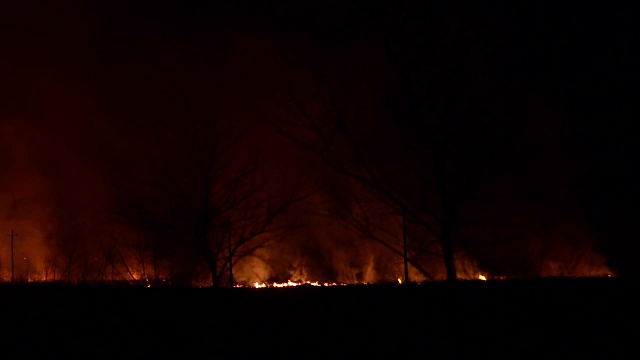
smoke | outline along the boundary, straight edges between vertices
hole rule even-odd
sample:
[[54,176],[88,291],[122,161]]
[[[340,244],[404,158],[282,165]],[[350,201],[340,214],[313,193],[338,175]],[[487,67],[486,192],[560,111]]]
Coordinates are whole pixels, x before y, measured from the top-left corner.
[[[269,184],[268,192],[275,196],[292,191],[314,193],[287,214],[288,229],[264,247],[238,263],[234,271],[237,282],[307,280],[344,283],[394,281],[403,275],[401,222],[396,210],[381,203],[360,205],[366,189],[334,172],[318,158],[276,134],[272,125],[286,115],[278,103],[291,86],[319,96],[311,75],[320,68],[325,83],[343,85],[339,92],[353,97],[347,115],[359,116],[357,124],[378,140],[370,142],[378,157],[393,164],[394,177],[406,177],[393,149],[401,143],[386,136],[394,118],[381,103],[394,89],[382,68],[390,65],[374,43],[350,33],[335,49],[309,34],[299,36],[283,28],[256,31],[248,18],[233,24],[227,21],[211,28],[193,21],[187,10],[161,9],[161,16],[143,11],[134,15],[103,4],[82,6],[69,2],[51,6],[37,5],[7,9],[2,17],[2,41],[7,40],[0,61],[0,192],[0,276],[6,281],[10,267],[9,231],[16,229],[15,254],[17,278],[47,278],[55,268],[56,278],[105,278],[105,270],[118,278],[140,278],[155,272],[167,277],[173,270],[171,261],[155,264],[142,245],[141,235],[114,215],[124,187],[140,190],[156,179],[149,169],[186,148],[163,140],[154,129],[161,123],[168,134],[178,136],[200,126],[211,130],[219,138],[242,138],[231,157],[236,164],[255,157],[259,159],[258,178]],[[517,176],[510,174],[493,183],[486,200],[474,202],[466,211],[475,217],[476,233],[464,233],[456,261],[463,277],[475,278],[479,272],[525,273],[530,270],[514,270],[523,264],[540,276],[608,274],[602,258],[597,254],[593,235],[571,192],[584,170],[570,131],[562,107],[536,100],[533,105],[515,103],[532,115],[526,121]],[[419,265],[438,279],[445,277],[438,246],[414,224],[408,224],[411,255]],[[354,218],[372,220],[374,234],[398,251],[393,252],[354,226]],[[207,283],[206,265],[192,268],[194,280]],[[161,238],[174,243],[188,240],[167,230]],[[426,280],[426,276],[411,265],[408,270],[412,280]],[[175,252],[181,263],[195,263],[188,253]],[[411,184],[402,191],[413,192],[424,184]],[[176,249],[162,248],[164,256]],[[368,125],[373,117],[378,127]],[[222,15],[205,15],[217,19]]]
[[14,258],[16,279],[27,279],[34,278],[41,273],[43,260],[47,253],[47,244],[46,240],[51,231],[52,217],[50,211],[52,202],[50,184],[38,171],[30,160],[31,153],[26,145],[19,124],[6,122],[0,126],[0,140],[4,144],[2,153],[3,159],[2,171],[5,174],[0,182],[0,227],[3,239],[0,243],[0,276],[6,281],[11,275],[11,243],[9,235],[14,228],[17,235],[14,240]]

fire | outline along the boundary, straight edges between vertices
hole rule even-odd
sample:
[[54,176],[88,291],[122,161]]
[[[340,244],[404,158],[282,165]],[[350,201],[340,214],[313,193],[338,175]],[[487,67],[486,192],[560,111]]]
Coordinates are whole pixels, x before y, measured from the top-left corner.
[[[263,282],[263,283],[256,282],[250,287],[257,288],[277,288],[294,287],[306,285],[309,286],[319,287],[340,286],[345,286],[348,284],[340,283],[324,283],[322,284],[317,281],[301,281],[295,282],[291,280],[286,281],[288,282],[278,283],[277,282],[271,283],[267,283]],[[239,285],[234,286],[237,287],[244,287]]]
[[397,280],[399,284],[402,284],[402,280],[403,279],[399,278]]
[[485,275],[481,274],[479,274],[478,277],[479,280],[483,281],[487,281],[487,279]]

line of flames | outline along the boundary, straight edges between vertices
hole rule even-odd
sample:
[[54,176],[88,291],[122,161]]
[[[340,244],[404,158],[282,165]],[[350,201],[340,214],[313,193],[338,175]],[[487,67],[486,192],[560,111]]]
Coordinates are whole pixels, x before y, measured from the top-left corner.
[[295,282],[291,280],[286,281],[288,282],[278,283],[277,282],[271,283],[262,282],[264,283],[256,282],[249,286],[241,285],[240,284],[233,286],[237,288],[241,287],[262,288],[280,288],[291,287],[304,286],[304,285],[308,286],[321,287],[340,286],[344,286],[349,285],[344,283],[321,283],[318,281],[301,281]]
[[[353,285],[369,285],[370,283],[363,282],[347,284],[348,283],[338,283],[334,282],[330,283],[321,283],[318,281],[295,281],[289,280],[286,282],[280,283],[276,282],[272,283],[262,282],[255,282],[250,285],[236,284],[234,288],[254,288],[258,289],[263,288],[282,288],[303,286],[324,287],[331,287]],[[475,278],[458,279],[461,280],[465,280],[488,281],[488,277],[483,274],[478,274]],[[149,278],[143,278],[138,280],[132,280],[135,281],[141,281],[146,284],[147,289],[152,287],[152,285]],[[27,282],[33,283],[48,282],[39,279],[29,278],[28,277]],[[506,277],[500,276],[491,279],[500,280],[504,280]],[[401,278],[397,279],[398,284],[404,284],[404,280]],[[608,278],[616,277],[612,274],[604,275]],[[161,279],[163,283],[167,280]],[[197,287],[203,287],[202,285]]]
[[[250,285],[236,284],[233,288],[253,288],[257,289],[266,288],[283,288],[304,286],[323,287],[330,287],[354,285],[369,285],[369,283],[359,283],[355,284],[339,283],[334,282],[332,283],[321,283],[318,281],[295,281],[289,280],[286,282],[280,283],[276,282],[272,283],[262,282],[255,282]],[[488,281],[488,277],[483,274],[478,274],[475,278],[469,279],[465,280],[487,281]],[[404,282],[402,278],[397,279],[398,284],[403,284]],[[504,277],[496,277],[496,280],[500,280],[504,279]],[[612,277],[614,276],[608,273],[607,277]],[[147,287],[151,287],[150,283]],[[466,279],[459,279],[464,280]]]
[[[272,283],[262,282],[255,282],[250,285],[236,284],[233,288],[253,288],[257,289],[268,288],[284,288],[304,286],[323,287],[330,287],[354,285],[370,285],[370,283],[355,283],[349,284],[332,282],[334,283],[321,283],[318,281],[295,281],[289,280],[286,282],[280,283],[276,282]],[[485,274],[478,274],[475,278],[459,279],[465,281],[488,281],[489,279]],[[398,284],[405,284],[402,278],[397,279]],[[502,280],[506,277],[495,277],[496,280]],[[607,273],[607,277],[611,278],[613,275]],[[150,285],[146,286],[150,288]]]
[[[281,283],[276,282],[272,283],[261,282],[255,282],[249,286],[241,285],[240,284],[233,286],[237,288],[248,287],[259,289],[262,288],[281,288],[303,286],[325,287],[340,286],[346,286],[349,284],[343,283],[321,283],[318,281],[301,281],[295,282],[291,280],[287,280],[289,281]],[[479,274],[477,279],[483,281],[487,281],[487,277],[485,275]],[[403,284],[403,280],[399,277],[397,280],[399,284]]]

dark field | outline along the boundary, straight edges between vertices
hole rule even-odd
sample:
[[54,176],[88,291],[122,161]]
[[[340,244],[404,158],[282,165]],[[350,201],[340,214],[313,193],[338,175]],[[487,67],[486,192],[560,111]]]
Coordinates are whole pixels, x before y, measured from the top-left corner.
[[0,359],[19,358],[67,358],[71,356],[86,358],[279,358],[283,356],[298,358],[370,357],[381,358],[466,358],[490,355],[494,358],[632,358],[638,336],[638,292],[635,284],[613,279],[554,279],[530,281],[470,282],[416,286],[384,285],[325,288],[302,287],[283,289],[179,289],[46,285],[5,285],[0,288],[0,320],[2,331],[0,342]]

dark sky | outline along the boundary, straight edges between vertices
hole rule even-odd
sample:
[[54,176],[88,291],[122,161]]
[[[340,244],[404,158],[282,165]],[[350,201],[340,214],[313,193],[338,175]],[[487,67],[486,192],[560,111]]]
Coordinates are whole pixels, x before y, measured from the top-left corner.
[[[402,155],[395,140],[383,135],[400,122],[427,124],[427,119],[459,117],[444,124],[454,130],[457,149],[472,150],[484,128],[474,117],[485,114],[505,128],[517,123],[520,160],[514,163],[524,190],[508,193],[516,182],[506,175],[488,193],[503,189],[508,200],[539,215],[522,215],[537,219],[545,213],[559,229],[580,228],[571,235],[597,239],[597,251],[605,254],[613,268],[633,274],[635,239],[635,205],[640,199],[638,191],[637,54],[637,26],[632,20],[632,10],[619,6],[559,6],[553,3],[498,5],[424,2],[389,3],[322,1],[280,3],[197,1],[186,3],[163,1],[122,2],[104,1],[3,2],[0,14],[0,157],[1,231],[22,226],[31,247],[48,247],[47,238],[86,238],[111,222],[110,214],[117,205],[116,184],[143,184],[151,175],[143,169],[151,163],[176,155],[176,146],[156,132],[158,126],[177,136],[190,136],[209,126],[229,138],[243,134],[242,144],[233,156],[240,160],[260,153],[261,177],[272,179],[274,192],[298,182],[305,188],[322,187],[321,201],[341,198],[349,185],[317,159],[276,134],[272,126],[284,116],[278,105],[283,95],[292,92],[321,102],[317,89],[327,85],[349,100],[349,111],[357,114],[362,138],[374,139],[372,149],[395,170]],[[336,229],[334,224],[303,230],[304,236],[322,238]],[[490,225],[506,218],[505,210],[497,210],[483,222]],[[480,202],[470,205],[469,213],[477,213]]]

